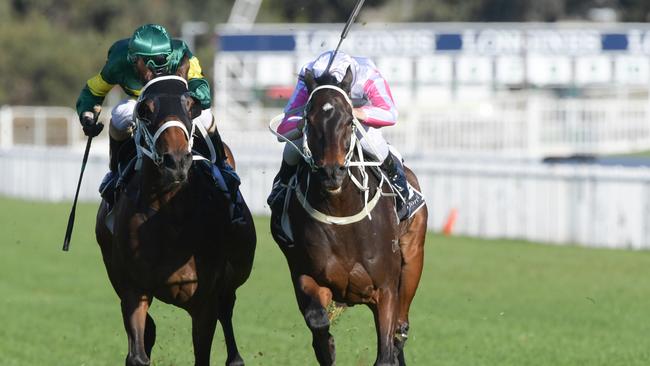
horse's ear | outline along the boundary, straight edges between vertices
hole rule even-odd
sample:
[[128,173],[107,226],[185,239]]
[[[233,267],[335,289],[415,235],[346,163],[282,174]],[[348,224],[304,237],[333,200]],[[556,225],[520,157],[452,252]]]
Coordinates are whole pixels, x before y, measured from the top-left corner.
[[314,72],[310,69],[305,69],[305,71],[303,77],[303,81],[305,84],[307,88],[308,94],[312,94],[311,93],[318,85],[315,79]]
[[182,97],[186,110],[190,116],[191,119],[194,119],[201,115],[202,111],[202,107],[200,102],[194,98],[188,93]]
[[188,55],[185,55],[180,62],[175,74],[185,79],[186,81],[188,78],[188,74],[190,66],[189,59]]
[[140,120],[148,124],[152,122],[155,105],[152,99],[147,98],[137,103],[135,110],[135,117]]
[[348,66],[346,73],[339,85],[337,85],[349,95],[351,90],[351,86],[353,81],[353,76],[351,66]]

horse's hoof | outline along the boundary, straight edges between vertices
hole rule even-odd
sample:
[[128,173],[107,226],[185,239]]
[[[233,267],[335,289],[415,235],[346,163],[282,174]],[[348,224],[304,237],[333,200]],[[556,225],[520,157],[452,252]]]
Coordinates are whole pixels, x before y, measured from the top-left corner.
[[327,315],[327,311],[324,308],[321,307],[317,308],[310,308],[306,309],[304,316],[308,326],[312,331],[326,329],[329,327],[330,323]]

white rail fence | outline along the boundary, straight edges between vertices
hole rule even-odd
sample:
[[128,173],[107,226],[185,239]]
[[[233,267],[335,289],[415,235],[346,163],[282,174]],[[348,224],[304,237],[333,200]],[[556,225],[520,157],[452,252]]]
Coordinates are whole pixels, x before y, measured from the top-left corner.
[[73,109],[65,107],[41,107],[19,106],[3,106],[0,110],[0,148],[9,148],[15,145],[58,146],[68,146],[80,143],[83,137],[76,113]]
[[[438,160],[431,162],[414,162],[411,166],[418,175],[429,206],[429,225],[432,230],[439,231],[453,209],[459,213],[454,232],[465,235],[492,238],[517,238],[550,243],[574,243],[587,246],[619,248],[650,249],[650,168],[631,168],[582,165],[552,165],[495,160],[471,162]],[[72,199],[81,164],[81,152],[59,149],[16,148],[0,150],[0,194],[31,199],[58,201]],[[253,213],[265,215],[269,213],[265,201],[279,163],[279,156],[248,156],[239,157],[238,170],[242,178],[242,191]],[[80,196],[82,200],[95,201],[99,199],[97,188],[108,164],[106,156],[92,155],[88,163]]]
[[[400,121],[396,126],[382,129],[387,139],[407,156],[413,157],[452,154],[476,155],[488,153],[493,155],[537,157],[564,154],[601,154],[622,153],[650,149],[650,102],[642,99],[555,99],[536,96],[529,96],[470,103],[459,103],[437,108],[412,106],[400,107]],[[222,129],[230,137],[229,142],[248,141],[251,137],[256,139],[256,143],[247,145],[246,150],[263,152],[273,148],[274,140],[264,137],[266,126],[260,122],[259,129],[253,131],[240,129],[239,121],[223,119],[221,123]],[[281,111],[275,110],[263,110],[256,112],[266,121]]]
[[[383,129],[388,140],[408,157],[464,154],[474,155],[488,153],[494,155],[535,157],[563,154],[600,154],[621,153],[650,149],[650,101],[643,99],[556,99],[533,94],[523,96],[517,95],[486,101],[465,102],[436,107],[402,106],[398,126]],[[75,112],[70,108],[47,107],[5,107],[0,108],[0,148],[21,145],[49,146],[82,144],[84,140]],[[216,110],[220,128],[227,142],[241,153],[258,155],[263,154],[274,154],[282,148],[267,131],[266,121],[281,111],[275,109],[260,109],[253,113],[261,119],[255,123],[242,120],[250,117],[246,112],[238,119],[229,119]],[[109,115],[107,106],[103,119]],[[98,139],[105,139],[105,132]]]

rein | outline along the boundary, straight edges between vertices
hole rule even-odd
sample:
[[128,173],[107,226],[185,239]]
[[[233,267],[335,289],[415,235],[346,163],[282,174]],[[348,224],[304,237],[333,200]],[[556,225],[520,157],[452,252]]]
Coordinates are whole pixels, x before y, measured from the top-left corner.
[[[192,121],[191,133],[181,121],[175,120],[167,121],[157,129],[153,135],[146,127],[145,123],[140,119],[135,116],[135,140],[137,159],[136,170],[140,169],[142,160],[142,156],[146,156],[152,160],[155,165],[159,167],[163,163],[163,158],[156,148],[156,142],[161,135],[166,129],[174,127],[180,128],[183,132],[188,142],[188,152],[192,152],[195,132],[197,128],[205,140],[210,153],[210,160],[198,154],[193,154],[193,160],[208,160],[215,164],[216,158],[216,153],[213,145],[203,125],[199,122]],[[157,78],[151,80],[142,88],[140,96],[137,101],[140,102],[144,95],[144,91],[152,84],[166,80],[180,80],[187,86],[187,81],[181,77],[175,76],[165,76]],[[141,144],[144,139],[144,145]]]
[[[367,137],[367,133],[357,118],[353,116],[350,146],[346,154],[344,165],[350,179],[357,188],[364,193],[364,208],[355,215],[347,216],[334,216],[325,214],[313,208],[308,202],[306,193],[310,184],[310,174],[307,175],[307,185],[305,193],[301,192],[296,176],[289,182],[288,189],[296,192],[296,196],[302,207],[311,217],[320,222],[328,224],[345,225],[360,221],[366,217],[372,220],[371,212],[374,208],[382,195],[391,195],[381,190],[386,178],[381,173],[381,178],[374,196],[369,198],[369,177],[365,167],[380,166],[381,162],[366,161],[357,131],[364,137],[377,157],[377,150]],[[276,131],[279,124],[284,118],[284,112],[270,120],[269,129],[277,138],[290,144],[303,158],[313,173],[318,169],[308,145],[308,123],[304,124],[302,131],[303,137],[303,143],[301,149],[290,140]],[[325,89],[335,90],[343,96],[352,109],[353,105],[347,93],[337,86],[329,85],[321,85],[314,89],[310,94],[306,104],[303,108],[303,114],[309,105],[312,98],[317,91]],[[360,181],[352,172],[351,167],[356,167],[360,175]],[[290,196],[288,193],[285,198],[284,209],[288,207]],[[359,160],[353,161],[355,149]]]

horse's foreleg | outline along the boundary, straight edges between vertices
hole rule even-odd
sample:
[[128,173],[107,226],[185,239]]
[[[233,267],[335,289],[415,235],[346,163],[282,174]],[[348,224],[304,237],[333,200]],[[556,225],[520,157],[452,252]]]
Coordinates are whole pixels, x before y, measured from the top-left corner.
[[[132,291],[126,291],[121,300],[122,313],[129,344],[129,349],[125,364],[128,366],[146,366],[150,365],[150,355],[151,349],[155,340],[155,329],[148,335],[145,328],[150,318],[147,313],[150,303],[150,296]],[[153,324],[152,318],[150,323]]]
[[420,280],[423,267],[424,253],[424,245],[426,230],[426,208],[423,208],[416,216],[411,223],[408,232],[400,238],[400,246],[402,257],[402,263],[399,290],[399,310],[397,320],[397,327],[395,333],[395,345],[399,354],[399,363],[401,366],[405,365],[403,348],[408,337],[409,325],[408,315],[411,303],[414,297]]
[[219,319],[221,323],[226,343],[228,356],[226,362],[226,366],[237,366],[244,365],[244,362],[239,353],[237,348],[232,322],[233,311],[236,298],[235,292],[232,291],[221,298],[220,306]]
[[377,337],[377,359],[374,366],[392,366],[398,364],[397,357],[397,350],[393,342],[394,333],[396,322],[396,318],[398,301],[396,291],[382,287],[379,291],[379,296],[377,304],[372,307],[375,322]]
[[192,334],[195,359],[195,366],[209,366],[210,362],[210,356],[212,343],[220,309],[218,299],[215,294],[201,306],[190,312],[192,320]]
[[154,320],[147,312],[146,317],[145,328],[144,341],[145,351],[148,357],[151,358],[151,352],[156,340],[156,326]]
[[299,307],[303,315],[307,325],[312,333],[312,344],[318,361],[320,365],[333,365],[335,362],[335,346],[334,339],[329,332],[330,324],[325,307],[331,300],[332,295],[330,290],[320,286],[309,276],[303,275],[294,280],[294,287]]

